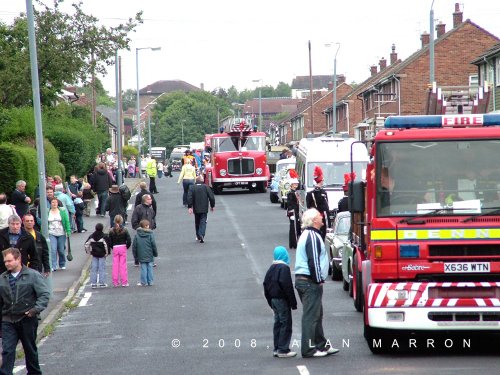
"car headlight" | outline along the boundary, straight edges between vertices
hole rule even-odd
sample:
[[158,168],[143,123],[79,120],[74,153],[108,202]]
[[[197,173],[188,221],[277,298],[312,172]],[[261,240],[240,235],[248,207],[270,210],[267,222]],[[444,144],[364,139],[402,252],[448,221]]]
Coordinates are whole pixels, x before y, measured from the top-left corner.
[[225,169],[221,169],[220,171],[220,175],[222,176],[226,176],[226,172],[227,173]]
[[290,184],[288,182],[284,184],[284,187],[287,191],[290,187]]
[[263,171],[262,168],[257,168],[256,170],[256,174],[261,175]]

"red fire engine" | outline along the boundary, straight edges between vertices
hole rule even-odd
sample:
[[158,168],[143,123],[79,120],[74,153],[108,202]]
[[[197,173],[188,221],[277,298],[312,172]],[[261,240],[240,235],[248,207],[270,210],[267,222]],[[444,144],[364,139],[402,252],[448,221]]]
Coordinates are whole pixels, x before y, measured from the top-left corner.
[[233,118],[222,128],[220,133],[211,135],[205,139],[210,141],[211,154],[210,159],[210,165],[206,167],[206,183],[213,188],[214,192],[218,194],[222,192],[223,188],[230,188],[234,187],[247,188],[251,191],[255,190],[262,193],[266,192],[269,178],[269,169],[266,160],[266,141],[264,132],[258,132],[253,130],[248,119]]
[[351,241],[354,249],[353,282],[354,303],[357,310],[364,311],[365,337],[373,353],[389,350],[384,339],[425,333],[436,334],[500,334],[500,165],[497,158],[500,153],[500,114],[475,114],[448,116],[405,116],[389,117],[374,139],[365,182],[353,182],[350,187],[350,206],[353,219]]

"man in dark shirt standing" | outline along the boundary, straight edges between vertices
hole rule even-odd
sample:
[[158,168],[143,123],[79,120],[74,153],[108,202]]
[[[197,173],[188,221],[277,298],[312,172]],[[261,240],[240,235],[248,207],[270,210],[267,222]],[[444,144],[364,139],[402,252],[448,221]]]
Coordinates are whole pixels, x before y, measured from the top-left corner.
[[13,192],[11,198],[11,202],[15,207],[18,216],[23,217],[29,210],[29,205],[31,201],[30,197],[26,195],[25,191],[26,187],[26,182],[22,180],[16,181],[16,188]]

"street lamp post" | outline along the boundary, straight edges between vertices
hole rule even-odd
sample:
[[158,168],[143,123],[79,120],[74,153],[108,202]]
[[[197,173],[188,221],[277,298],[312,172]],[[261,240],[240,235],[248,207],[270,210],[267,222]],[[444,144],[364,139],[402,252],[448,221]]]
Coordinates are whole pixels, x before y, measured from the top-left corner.
[[138,151],[137,164],[136,164],[139,168],[139,176],[141,176],[141,123],[140,108],[139,85],[139,51],[148,49],[153,51],[157,51],[161,50],[161,47],[143,47],[139,48],[136,48],[136,83],[137,87],[136,96],[136,100],[137,122],[137,128],[138,136],[137,135],[138,142]]
[[262,101],[261,90],[263,82],[262,77],[261,79],[257,79],[252,81],[253,82],[258,82],[260,83],[259,88],[259,131],[262,131]]
[[333,83],[333,87],[332,89],[333,93],[332,114],[332,130],[334,134],[337,132],[336,106],[337,98],[336,99],[337,84],[336,63],[337,59],[337,55],[340,48],[340,43],[331,43],[325,45],[329,47],[336,45],[338,46],[334,56],[334,62]]
[[435,79],[434,62],[434,13],[433,8],[434,0],[433,0],[431,5],[430,14],[430,40],[429,47],[430,69],[430,82],[431,86],[433,84]]

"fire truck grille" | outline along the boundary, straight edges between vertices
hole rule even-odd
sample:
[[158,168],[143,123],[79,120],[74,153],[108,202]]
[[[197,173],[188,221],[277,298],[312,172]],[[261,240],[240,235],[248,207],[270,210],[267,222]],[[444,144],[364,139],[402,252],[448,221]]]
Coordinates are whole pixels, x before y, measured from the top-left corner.
[[237,158],[233,159],[228,159],[228,175],[250,175],[254,174],[254,160],[251,158],[244,158],[240,159]]
[[482,245],[433,245],[429,246],[429,257],[485,257],[500,258],[500,248],[498,245],[488,244]]

